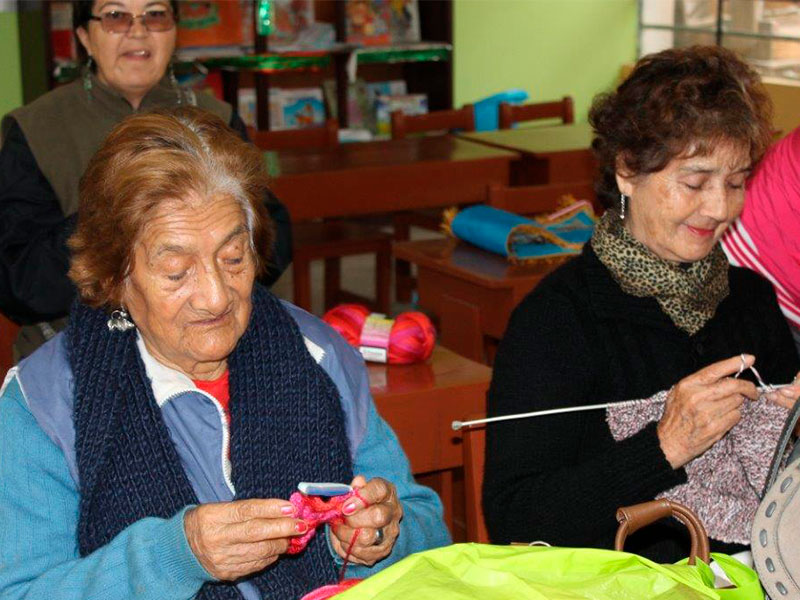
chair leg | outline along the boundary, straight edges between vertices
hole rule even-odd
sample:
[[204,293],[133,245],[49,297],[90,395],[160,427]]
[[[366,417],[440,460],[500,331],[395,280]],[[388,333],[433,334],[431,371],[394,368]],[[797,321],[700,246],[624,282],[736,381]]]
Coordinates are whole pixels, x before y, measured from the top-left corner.
[[309,260],[304,257],[299,257],[295,255],[292,262],[293,274],[293,286],[294,304],[307,311],[311,312],[311,265]]
[[[410,302],[413,289],[413,281],[411,275],[411,265],[409,262],[397,259],[395,262],[395,284],[396,290],[395,295],[398,302]],[[393,219],[394,237],[394,241],[408,241],[410,238],[410,225],[407,220],[403,219],[404,214],[399,214]]]
[[391,251],[387,249],[376,253],[376,289],[375,294],[377,309],[384,314],[389,315],[391,310]]
[[338,304],[340,299],[341,283],[341,259],[336,256],[331,258],[326,258],[324,262],[324,299],[325,311],[329,310]]

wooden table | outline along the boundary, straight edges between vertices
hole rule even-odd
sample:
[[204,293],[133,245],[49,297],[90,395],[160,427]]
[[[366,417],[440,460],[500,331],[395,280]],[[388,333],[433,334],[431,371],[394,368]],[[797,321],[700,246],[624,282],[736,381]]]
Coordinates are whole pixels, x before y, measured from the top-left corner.
[[577,124],[521,128],[481,132],[466,132],[458,134],[460,138],[496,148],[517,152],[521,155],[521,160],[513,167],[512,182],[518,185],[544,184],[590,180],[595,176],[596,164],[590,150],[592,138],[592,130],[590,125],[586,123]]
[[397,257],[417,265],[418,303],[420,307],[437,315],[439,322],[439,339],[441,344],[470,359],[491,364],[493,356],[491,350],[503,335],[511,313],[516,306],[539,282],[544,276],[567,259],[539,263],[532,266],[515,266],[505,258],[452,238],[403,242],[393,244],[393,253]]
[[486,198],[486,187],[491,184],[508,185],[510,178],[510,163],[520,156],[515,152],[476,143],[448,135],[439,136],[347,144],[329,149],[294,150],[265,153],[272,189],[288,208],[293,221],[360,215],[483,202]]
[[419,480],[437,489],[444,504],[446,523],[453,533],[454,515],[463,512],[463,497],[454,493],[454,474],[464,466],[460,433],[452,430],[451,423],[472,413],[485,412],[485,396],[491,377],[491,369],[467,359],[445,348],[437,346],[431,358],[425,363],[410,365],[384,365],[368,363],[370,386],[378,411],[394,430],[409,458],[413,472]]

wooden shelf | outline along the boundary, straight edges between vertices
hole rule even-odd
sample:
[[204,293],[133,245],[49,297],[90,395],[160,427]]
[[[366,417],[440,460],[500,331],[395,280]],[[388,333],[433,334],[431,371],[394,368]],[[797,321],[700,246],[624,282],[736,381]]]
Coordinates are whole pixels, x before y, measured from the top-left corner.
[[[452,0],[418,0],[421,38],[427,42],[390,47],[356,47],[345,44],[345,5],[343,1],[314,0],[317,20],[335,24],[337,42],[334,48],[322,51],[278,53],[269,51],[267,36],[255,35],[255,53],[243,55],[211,56],[176,62],[179,70],[188,70],[195,64],[221,71],[224,99],[236,109],[238,105],[238,92],[240,85],[252,85],[256,88],[258,129],[269,129],[269,90],[275,76],[286,87],[304,87],[320,84],[324,78],[334,78],[336,82],[336,109],[341,127],[348,127],[347,100],[348,78],[348,63],[354,53],[357,67],[363,67],[362,76],[368,81],[405,79],[409,94],[427,93],[429,110],[452,109]],[[34,29],[42,33],[42,56],[31,56],[31,61],[45,61],[43,72],[48,78],[45,88],[70,81],[80,75],[80,64],[53,65],[52,50],[49,46],[49,0],[42,2],[21,4],[36,4]],[[42,91],[25,95],[28,102]],[[28,14],[25,10],[21,20]]]

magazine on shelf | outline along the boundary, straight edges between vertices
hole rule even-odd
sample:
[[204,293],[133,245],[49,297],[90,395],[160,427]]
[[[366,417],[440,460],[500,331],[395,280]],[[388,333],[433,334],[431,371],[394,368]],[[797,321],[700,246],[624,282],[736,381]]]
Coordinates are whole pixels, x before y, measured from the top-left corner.
[[414,115],[423,114],[428,112],[428,100],[426,94],[407,94],[403,95],[394,95],[378,96],[376,100],[376,111],[377,131],[380,136],[391,133],[391,113],[395,111],[399,110],[408,115]]
[[314,88],[301,88],[293,89],[271,88],[269,94],[269,104],[270,128],[274,130],[293,129],[321,125],[326,120],[321,87]]
[[390,16],[390,28],[392,41],[394,44],[415,43],[420,41],[420,28],[418,4],[417,0],[393,0],[389,2]]
[[192,1],[179,3],[179,18],[177,30],[177,44],[179,48],[203,46],[241,46],[244,40],[243,33],[242,5],[237,1],[213,0],[201,2]]
[[346,41],[350,44],[369,46],[389,45],[392,40],[390,26],[391,12],[388,0],[346,0]]

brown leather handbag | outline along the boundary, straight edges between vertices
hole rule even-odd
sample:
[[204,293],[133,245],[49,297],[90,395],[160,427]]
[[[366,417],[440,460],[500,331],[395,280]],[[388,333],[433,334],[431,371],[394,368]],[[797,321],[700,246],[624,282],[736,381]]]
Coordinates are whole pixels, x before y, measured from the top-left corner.
[[617,520],[620,524],[615,539],[615,550],[623,551],[624,543],[628,535],[633,533],[642,528],[664,518],[674,517],[681,521],[686,526],[690,533],[691,547],[689,559],[689,565],[695,565],[697,557],[707,564],[710,560],[710,548],[708,536],[704,526],[696,514],[687,507],[679,503],[665,499],[659,499],[631,506],[619,508],[616,515]]

